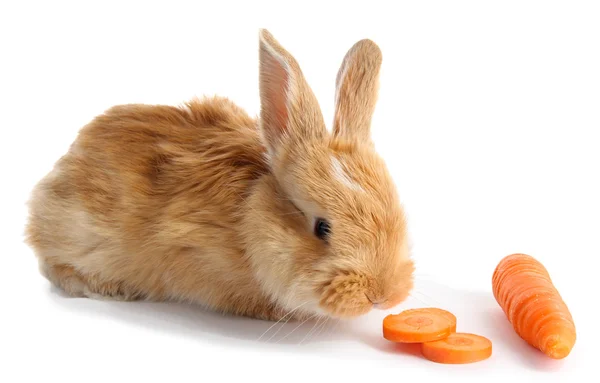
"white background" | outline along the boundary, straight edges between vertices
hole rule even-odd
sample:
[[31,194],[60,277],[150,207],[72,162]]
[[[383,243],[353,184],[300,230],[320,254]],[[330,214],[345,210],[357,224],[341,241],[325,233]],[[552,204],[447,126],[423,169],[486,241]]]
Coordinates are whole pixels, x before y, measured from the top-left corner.
[[[592,1],[534,1],[308,2],[247,2],[236,4],[216,0],[208,2],[49,2],[12,1],[0,5],[0,114],[2,170],[1,251],[0,382],[27,381],[220,381],[228,377],[277,381],[385,380],[407,382],[430,377],[447,381],[528,381],[533,377],[553,381],[599,381],[581,374],[599,375],[593,364],[598,358],[597,305],[600,220],[600,138],[600,3]],[[177,104],[199,94],[227,95],[253,114],[258,113],[257,28],[266,27],[297,58],[320,101],[327,121],[331,121],[335,74],[347,49],[361,37],[378,42],[384,55],[380,97],[373,125],[374,140],[397,182],[409,219],[413,253],[418,265],[418,284],[413,298],[390,312],[375,312],[351,323],[330,323],[309,335],[314,323],[273,328],[258,342],[270,323],[223,317],[194,308],[167,304],[115,303],[65,298],[39,275],[33,253],[21,242],[29,191],[68,147],[81,126],[113,104],[136,102]],[[576,319],[578,341],[570,357],[556,362],[527,346],[514,333],[491,295],[491,275],[499,259],[513,252],[530,253],[545,264]],[[495,345],[493,357],[484,362],[458,366],[439,365],[423,360],[415,350],[399,350],[381,338],[381,320],[386,313],[427,305],[448,308],[457,315],[459,330],[487,335]]]

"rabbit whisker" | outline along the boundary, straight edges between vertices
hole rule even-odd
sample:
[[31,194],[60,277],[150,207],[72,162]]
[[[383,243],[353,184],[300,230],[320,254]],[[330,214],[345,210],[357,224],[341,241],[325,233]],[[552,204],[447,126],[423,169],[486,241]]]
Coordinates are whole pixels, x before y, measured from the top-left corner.
[[316,322],[311,329],[305,336],[299,344],[301,344],[308,338],[310,334],[312,334],[319,325],[322,318],[320,317],[319,317]]
[[319,330],[318,333],[314,336],[318,337],[321,334],[323,330],[329,322],[330,318],[326,318]]
[[305,215],[301,212],[289,212],[291,213],[286,213],[278,214],[278,216],[301,216]]
[[319,335],[326,326],[329,320],[329,318],[325,317],[325,318],[321,324],[321,325],[316,326],[316,327],[313,334],[307,339],[314,339],[314,338],[319,336]]
[[412,294],[414,294],[414,292],[408,295],[410,296],[410,297],[415,299],[422,303],[423,305],[428,306],[432,306],[427,302],[426,302],[420,298]]
[[[267,339],[267,342],[269,342],[272,338],[276,336],[279,331],[288,323],[293,316],[291,314],[285,321],[273,335]],[[283,318],[283,317],[278,321],[279,323]]]
[[310,320],[317,316],[318,314],[315,313],[305,319],[296,327],[289,333],[282,338],[280,339],[276,342],[274,343],[278,343],[283,340],[289,336],[294,332],[306,322],[309,320]]
[[234,191],[233,191],[244,203],[244,205],[250,207],[255,213],[259,214],[251,205],[247,203],[247,199],[243,197],[243,196],[238,193]]
[[[291,317],[291,314],[297,310],[304,305],[308,303],[308,301],[301,304],[292,310],[287,313],[286,315],[281,318],[275,323],[268,328],[257,340],[259,340],[265,335],[275,326],[278,324],[284,319],[289,316],[288,320],[288,322]],[[281,326],[282,328],[287,322],[287,321]],[[270,340],[272,337],[268,339]],[[275,335],[277,333],[276,331]],[[281,328],[278,330],[279,331]]]
[[420,294],[420,295],[436,304],[437,305],[441,305],[441,302],[440,302],[434,298],[420,291],[414,291],[414,293]]
[[329,332],[331,337],[333,337],[338,326],[341,321],[341,319],[340,317],[330,329]]

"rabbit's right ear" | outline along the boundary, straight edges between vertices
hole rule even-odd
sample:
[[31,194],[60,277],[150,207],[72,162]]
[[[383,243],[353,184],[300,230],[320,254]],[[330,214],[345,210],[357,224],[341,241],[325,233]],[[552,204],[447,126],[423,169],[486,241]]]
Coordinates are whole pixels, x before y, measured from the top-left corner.
[[335,111],[333,129],[334,135],[363,142],[370,142],[370,126],[378,96],[379,80],[379,74],[382,62],[382,53],[378,46],[372,41],[368,39],[363,39],[354,44],[346,54],[336,77]]
[[305,140],[322,139],[326,132],[325,124],[317,100],[305,79],[296,60],[283,48],[267,30],[260,29],[260,47],[259,51],[260,69],[259,73],[261,105],[260,124],[261,131],[269,153],[273,155],[284,144],[301,142]]

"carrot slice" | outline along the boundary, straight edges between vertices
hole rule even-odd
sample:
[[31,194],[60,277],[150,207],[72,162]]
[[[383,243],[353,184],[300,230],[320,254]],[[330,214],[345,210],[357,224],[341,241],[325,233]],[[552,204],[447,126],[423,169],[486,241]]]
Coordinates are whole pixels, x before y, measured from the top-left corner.
[[391,314],[385,317],[383,321],[383,334],[384,338],[390,341],[402,343],[419,343],[432,341],[442,339],[456,331],[456,317],[448,311],[436,308],[420,308],[406,310],[398,314]]
[[426,342],[421,345],[421,351],[424,357],[433,362],[447,364],[462,364],[478,362],[489,358],[492,354],[492,344],[490,340],[482,336],[468,333],[453,333],[443,339],[431,342]]
[[525,254],[513,254],[503,258],[498,264],[492,276],[492,285],[494,297],[505,314],[517,334],[529,344],[554,359],[562,359],[569,355],[576,341],[576,331],[573,318],[568,308],[554,285],[546,268],[537,259]]

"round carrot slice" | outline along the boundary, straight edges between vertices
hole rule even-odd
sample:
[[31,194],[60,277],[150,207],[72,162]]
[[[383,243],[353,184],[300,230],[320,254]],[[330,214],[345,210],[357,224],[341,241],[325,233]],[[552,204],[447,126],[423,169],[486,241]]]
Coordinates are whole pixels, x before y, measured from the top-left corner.
[[423,343],[421,346],[421,351],[424,357],[434,362],[446,364],[461,364],[472,363],[484,360],[488,358],[492,355],[492,344],[490,340],[482,336],[466,333],[454,333],[445,338],[437,341]]
[[406,310],[398,314],[391,314],[385,317],[383,321],[383,334],[384,338],[390,341],[402,343],[418,343],[434,341],[445,338],[456,331],[456,317],[448,311],[436,308],[420,308]]

